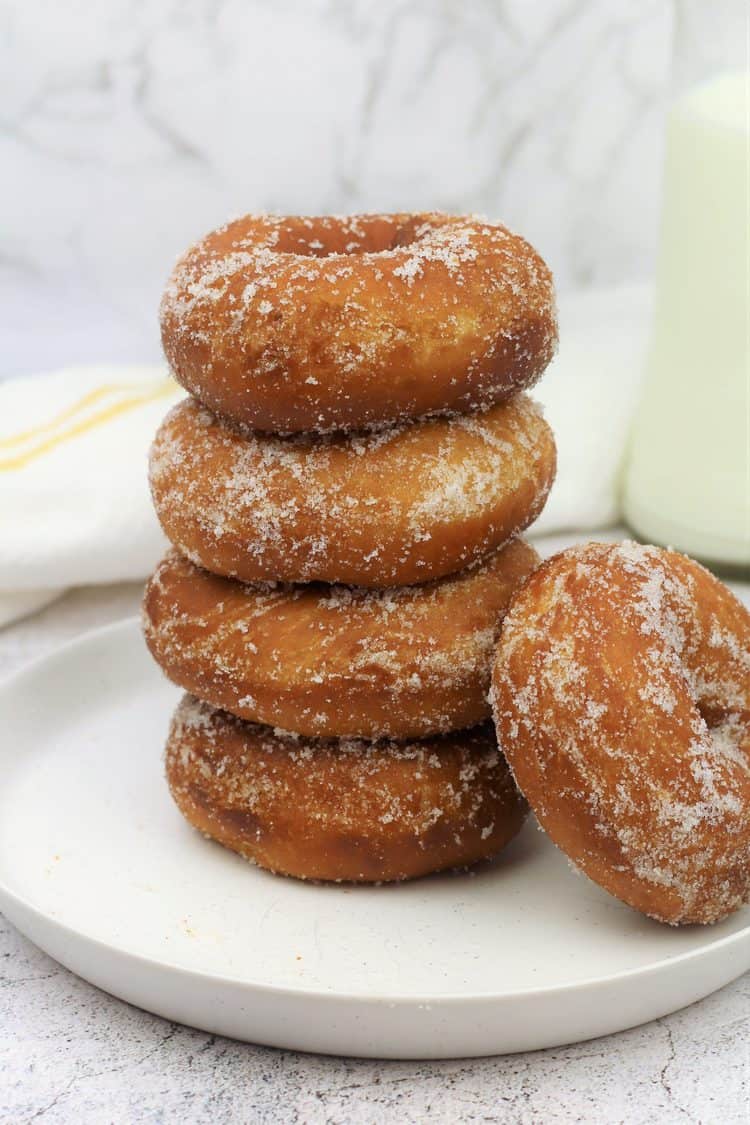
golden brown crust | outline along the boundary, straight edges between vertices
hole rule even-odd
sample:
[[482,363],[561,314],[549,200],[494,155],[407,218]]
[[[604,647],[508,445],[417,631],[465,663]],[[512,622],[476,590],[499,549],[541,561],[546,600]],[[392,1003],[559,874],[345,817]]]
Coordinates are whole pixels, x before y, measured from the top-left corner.
[[166,772],[172,795],[185,818],[201,832],[267,869],[299,878],[330,881],[379,882],[408,879],[444,869],[464,867],[495,855],[520,830],[527,809],[499,752],[491,726],[411,743],[309,740],[241,721],[186,695],[174,716],[166,748]]
[[540,257],[522,238],[480,219],[428,213],[316,218],[245,216],[207,235],[180,259],[166,288],[161,308],[162,343],[176,379],[212,410],[257,430],[276,433],[348,430],[439,412],[484,409],[534,383],[552,358],[557,334],[551,274]]
[[636,909],[668,923],[715,922],[750,899],[750,614],[724,586],[694,561],[671,551],[625,543],[593,544],[566,551],[543,564],[519,590],[504,621],[493,674],[494,711],[498,737],[518,783],[548,834],[590,878]]
[[539,558],[530,546],[516,540],[474,568],[427,585],[378,591],[332,586],[245,586],[233,580],[211,575],[173,552],[163,560],[147,586],[144,603],[144,632],[151,652],[170,679],[193,694],[240,717],[312,736],[413,738],[472,726],[490,717],[487,696],[493,647],[503,613],[516,586],[535,566]]
[[229,429],[192,398],[179,403],[164,420],[151,451],[150,478],[155,507],[165,533],[183,554],[212,572],[248,581],[325,582],[374,587],[399,586],[425,582],[462,569],[502,545],[538,517],[556,471],[554,438],[536,406],[523,394],[483,414],[418,421],[368,435],[302,436],[283,438]]

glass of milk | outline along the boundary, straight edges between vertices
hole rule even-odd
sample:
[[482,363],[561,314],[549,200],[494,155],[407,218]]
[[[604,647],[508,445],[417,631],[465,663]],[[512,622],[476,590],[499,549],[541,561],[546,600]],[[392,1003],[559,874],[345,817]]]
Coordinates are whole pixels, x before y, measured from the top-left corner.
[[[624,480],[624,511],[629,524],[640,537],[677,548],[710,562],[750,568],[750,79],[745,58],[747,9],[742,3],[743,20],[733,23],[738,7],[704,3],[692,6],[694,21],[700,12],[705,36],[697,42],[717,44],[719,35],[736,36],[724,53],[730,64],[679,95],[668,117],[662,222],[652,340],[642,400],[634,425]],[[738,52],[740,65],[730,65]]]

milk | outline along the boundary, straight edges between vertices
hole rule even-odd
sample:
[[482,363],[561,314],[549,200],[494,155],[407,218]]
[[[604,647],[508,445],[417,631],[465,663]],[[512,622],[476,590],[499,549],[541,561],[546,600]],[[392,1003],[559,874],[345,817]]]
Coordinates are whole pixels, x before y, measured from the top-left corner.
[[627,520],[640,537],[676,547],[705,560],[750,566],[750,184],[748,75],[739,73],[722,76],[685,94],[674,106],[668,122],[664,201],[652,342],[642,402],[635,422],[625,479],[624,505]]

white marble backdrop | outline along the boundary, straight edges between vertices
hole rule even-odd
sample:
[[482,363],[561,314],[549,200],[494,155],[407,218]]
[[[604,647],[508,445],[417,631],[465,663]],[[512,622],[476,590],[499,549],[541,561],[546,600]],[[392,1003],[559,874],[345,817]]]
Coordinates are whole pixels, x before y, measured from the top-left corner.
[[313,212],[431,208],[480,211],[527,234],[549,260],[562,287],[644,276],[651,268],[657,220],[662,124],[669,79],[674,7],[665,0],[105,0],[5,0],[0,7],[0,164],[2,171],[0,305],[5,341],[0,373],[77,360],[146,358],[157,354],[155,311],[161,286],[176,253],[202,232],[233,214],[253,209]]

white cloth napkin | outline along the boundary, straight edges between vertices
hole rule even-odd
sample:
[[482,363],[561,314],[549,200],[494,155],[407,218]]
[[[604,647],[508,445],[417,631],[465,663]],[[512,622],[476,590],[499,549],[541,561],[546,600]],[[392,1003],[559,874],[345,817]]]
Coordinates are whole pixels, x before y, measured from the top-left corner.
[[583,531],[610,526],[621,520],[620,473],[634,410],[638,400],[651,321],[652,287],[636,284],[610,289],[562,294],[558,303],[560,331],[560,350],[533,394],[543,405],[545,416],[554,432],[558,449],[558,474],[547,504],[530,534],[547,534],[560,531]]
[[141,579],[156,562],[165,542],[151,508],[146,472],[147,449],[163,414],[183,393],[161,367],[88,367],[67,369],[0,382],[0,625],[34,611],[69,586]]
[[[40,607],[68,586],[142,579],[150,571],[166,545],[151,506],[146,473],[147,449],[163,414],[183,393],[161,367],[85,367],[8,380],[0,384],[0,626]],[[559,354],[535,392],[556,435],[559,453],[558,477],[547,507],[532,532],[539,534],[606,527],[619,517],[617,489],[619,467],[638,388],[649,315],[650,293],[641,286],[563,296],[560,301],[561,345]]]

